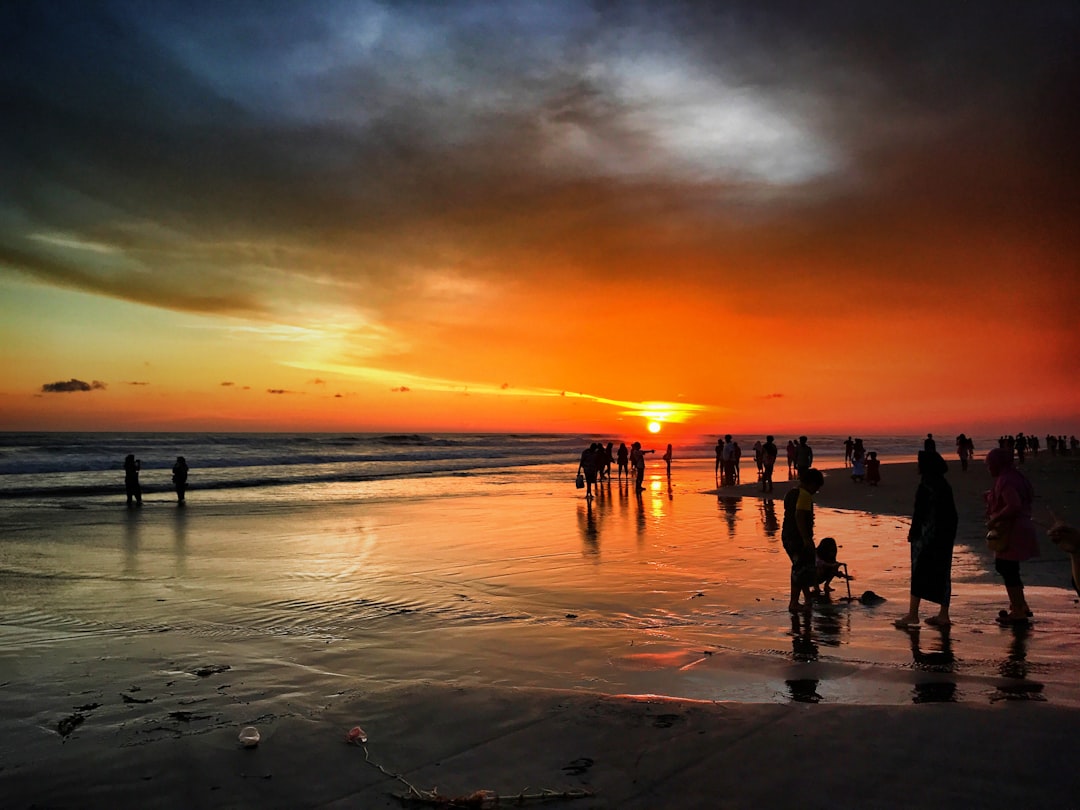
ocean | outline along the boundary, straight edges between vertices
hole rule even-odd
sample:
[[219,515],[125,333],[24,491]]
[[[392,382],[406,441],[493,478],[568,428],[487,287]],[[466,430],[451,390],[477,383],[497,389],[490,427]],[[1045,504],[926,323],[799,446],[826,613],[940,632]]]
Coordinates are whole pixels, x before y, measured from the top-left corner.
[[[490,434],[8,434],[0,438],[0,681],[16,693],[34,694],[42,680],[68,685],[89,669],[163,694],[174,673],[222,663],[232,668],[236,685],[259,682],[261,700],[277,705],[320,705],[327,694],[424,682],[576,689],[615,694],[655,694],[706,700],[883,703],[935,700],[984,702],[1028,696],[1076,705],[1080,643],[1066,565],[1052,559],[1024,565],[1039,623],[1030,635],[1014,635],[992,622],[1005,595],[985,549],[980,518],[965,522],[954,553],[954,633],[904,634],[891,625],[906,605],[910,577],[906,516],[818,507],[815,518],[819,534],[837,537],[857,595],[868,589],[886,598],[882,604],[847,602],[845,584],[808,617],[791,617],[786,608],[790,565],[780,543],[780,498],[735,497],[714,488],[714,434],[675,444],[672,476],[663,474],[664,436],[656,436],[642,494],[621,481],[603,485],[590,503],[572,482],[580,453],[591,441],[625,441],[618,436]],[[922,444],[921,436],[863,437],[888,462],[911,461]],[[142,460],[143,509],[125,508],[122,460],[130,452]],[[820,467],[842,466],[844,436],[809,437]],[[191,469],[187,508],[179,508],[169,478],[177,455],[184,455]],[[754,475],[749,448],[744,451],[743,476]],[[986,473],[963,479],[974,494]]]
[[[562,434],[461,434],[171,433],[0,433],[0,508],[77,501],[85,506],[104,505],[124,492],[123,458],[131,452],[142,461],[141,484],[144,494],[172,491],[171,468],[177,456],[184,456],[190,468],[189,492],[214,492],[214,499],[260,500],[290,498],[302,487],[303,497],[362,497],[376,490],[362,485],[408,479],[476,476],[537,479],[545,477],[566,480],[566,467],[576,467],[581,451],[593,441],[627,443],[637,440],[656,451],[649,463],[658,462],[667,444],[663,436],[629,437]],[[867,450],[875,450],[884,462],[911,461],[922,446],[923,436],[876,436],[863,438]],[[717,435],[704,435],[673,444],[676,462],[712,462]],[[810,436],[817,465],[826,468],[842,465],[844,437],[840,436]],[[759,437],[735,437],[741,441],[744,467],[752,464],[752,445]],[[784,438],[776,437],[783,459]],[[347,484],[357,485],[350,494]]]

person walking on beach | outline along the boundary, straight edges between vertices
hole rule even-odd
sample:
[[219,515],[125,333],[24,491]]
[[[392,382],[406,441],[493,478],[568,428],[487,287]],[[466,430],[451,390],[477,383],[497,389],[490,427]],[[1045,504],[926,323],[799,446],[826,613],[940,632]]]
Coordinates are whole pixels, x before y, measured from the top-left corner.
[[762,492],[772,492],[773,488],[773,470],[778,454],[778,449],[775,443],[773,435],[767,435],[765,443],[762,446]]
[[715,448],[715,463],[714,476],[719,486],[719,475],[723,460],[723,449],[724,447],[722,439],[718,439]]
[[640,492],[644,490],[643,483],[645,468],[644,453],[654,453],[654,449],[643,450],[639,442],[633,442],[630,454],[630,460],[631,466],[634,472],[636,492]]
[[172,479],[178,499],[178,505],[181,506],[185,505],[185,495],[187,484],[189,469],[184,456],[178,456],[172,470]]
[[756,467],[758,480],[761,479],[763,472],[763,444],[760,439],[755,441],[753,447],[754,459]]
[[796,443],[790,439],[786,446],[786,450],[788,465],[789,480],[794,477],[796,456],[797,452]]
[[[820,490],[824,483],[824,478],[820,470],[810,467],[800,476],[799,485],[788,492],[784,499],[784,514],[781,535],[782,544],[791,561],[789,612],[796,612],[800,609],[809,610],[812,606],[810,589],[816,570],[816,548],[814,542],[813,496]],[[803,604],[799,604],[800,593],[804,598]]]
[[132,454],[128,454],[125,458],[124,462],[125,480],[125,488],[128,508],[142,505],[142,497],[141,488],[139,480],[139,473],[141,469],[141,461]]
[[1020,574],[1020,562],[1038,556],[1039,552],[1035,527],[1031,520],[1031,514],[1034,492],[1032,485],[1024,475],[1014,467],[1012,454],[1008,449],[996,448],[988,453],[986,459],[988,471],[994,480],[992,488],[986,494],[987,541],[995,555],[995,570],[1003,577],[1009,600],[1009,609],[999,611],[998,622],[1002,624],[1026,625],[1031,615]]
[[968,440],[965,434],[961,432],[956,440],[956,446],[961,466],[961,470],[966,472],[968,468],[968,463],[971,455],[968,445]]
[[927,625],[942,628],[950,627],[949,607],[951,598],[951,571],[953,548],[957,531],[958,517],[952,490],[945,478],[947,464],[937,451],[925,451],[918,452],[918,469],[921,479],[916,491],[914,510],[908,536],[911,560],[911,579],[909,609],[905,615],[895,620],[894,625],[902,629],[919,628],[919,609],[922,599],[940,605],[938,614],[925,619]]
[[671,466],[673,455],[672,444],[669,443],[663,456],[662,457],[666,465],[666,469],[667,477],[670,478],[671,474]]
[[854,441],[850,435],[843,443],[845,452],[844,459],[844,463],[846,467],[851,466],[854,446]]
[[795,464],[796,472],[800,477],[804,471],[812,467],[813,461],[813,451],[806,436],[800,436],[796,448]]

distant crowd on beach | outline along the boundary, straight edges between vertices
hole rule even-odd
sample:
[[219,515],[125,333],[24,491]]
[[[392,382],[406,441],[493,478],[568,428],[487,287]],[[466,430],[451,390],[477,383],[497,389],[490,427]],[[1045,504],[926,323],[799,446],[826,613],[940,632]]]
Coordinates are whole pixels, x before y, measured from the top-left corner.
[[[632,479],[636,491],[640,493],[644,490],[643,484],[646,466],[644,456],[655,453],[655,449],[643,449],[640,442],[634,441],[628,449],[625,442],[621,442],[619,448],[615,450],[613,441],[605,445],[595,441],[581,453],[576,476],[577,487],[586,489],[586,499],[591,501],[598,484],[611,480],[611,469],[613,464],[617,464],[617,479],[623,481],[624,474],[628,484]],[[671,473],[672,445],[668,444],[663,458],[666,464],[669,478]]]
[[[1004,582],[1009,605],[995,617],[1001,625],[1026,626],[1033,618],[1025,596],[1019,564],[1039,554],[1032,509],[1035,490],[1020,468],[1029,452],[1036,457],[1040,449],[1039,437],[1022,433],[999,437],[998,446],[987,452],[985,460],[991,483],[985,495],[986,546],[994,555],[995,569]],[[938,612],[924,621],[928,625],[944,631],[953,624],[950,616],[952,555],[959,519],[951,487],[945,479],[949,465],[937,450],[937,440],[928,432],[917,456],[919,480],[908,538],[911,561],[911,584],[908,611],[893,622],[897,628],[912,630],[920,626],[919,610],[923,601],[938,604]],[[830,536],[814,542],[813,498],[824,485],[824,474],[813,466],[814,452],[806,435],[786,442],[789,478],[798,482],[785,496],[781,540],[791,564],[788,610],[794,613],[812,610],[814,596],[832,590],[833,579],[850,579],[845,564],[837,560],[838,544]],[[611,442],[592,444],[582,452],[577,473],[577,487],[586,489],[586,498],[591,500],[597,483],[610,479],[612,463],[617,463],[617,478],[635,481],[636,491],[642,492],[646,450],[638,442],[622,443],[616,452]],[[862,439],[850,436],[843,442],[844,464],[854,482],[877,486],[881,481],[881,462],[876,451],[867,450]],[[715,474],[718,487],[738,486],[741,482],[740,463],[742,452],[737,439],[726,433],[715,445]],[[773,491],[773,469],[780,452],[773,435],[753,444],[754,459],[762,492]],[[1051,540],[1071,556],[1074,584],[1080,594],[1080,531],[1057,521],[1047,530]],[[1046,447],[1053,455],[1080,455],[1080,441],[1075,437],[1046,435]],[[953,441],[962,472],[966,472],[976,452],[973,440],[962,432]],[[672,447],[670,443],[663,457],[670,480]],[[876,597],[871,591],[860,598]]]

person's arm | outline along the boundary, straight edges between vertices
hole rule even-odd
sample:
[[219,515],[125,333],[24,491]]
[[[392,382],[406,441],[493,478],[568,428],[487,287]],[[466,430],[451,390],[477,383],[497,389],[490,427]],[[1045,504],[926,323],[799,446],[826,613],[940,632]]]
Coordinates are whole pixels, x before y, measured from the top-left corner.
[[1016,516],[1022,513],[1023,504],[1019,494],[1014,487],[1008,486],[1002,488],[1000,493],[999,508],[993,513],[989,514],[989,523],[992,525],[1004,519]]

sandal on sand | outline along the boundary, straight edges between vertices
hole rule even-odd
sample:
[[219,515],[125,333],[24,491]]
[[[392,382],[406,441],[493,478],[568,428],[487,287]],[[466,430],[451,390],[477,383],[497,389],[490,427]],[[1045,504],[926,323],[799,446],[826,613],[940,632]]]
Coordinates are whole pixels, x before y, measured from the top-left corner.
[[920,628],[920,624],[917,620],[913,622],[909,621],[905,616],[897,619],[893,621],[893,626],[899,629],[903,629],[907,630]]
[[932,616],[925,619],[925,622],[928,626],[940,628],[945,628],[950,627],[952,623],[951,620],[942,619],[936,616]]

